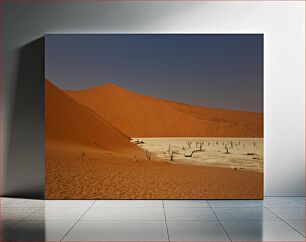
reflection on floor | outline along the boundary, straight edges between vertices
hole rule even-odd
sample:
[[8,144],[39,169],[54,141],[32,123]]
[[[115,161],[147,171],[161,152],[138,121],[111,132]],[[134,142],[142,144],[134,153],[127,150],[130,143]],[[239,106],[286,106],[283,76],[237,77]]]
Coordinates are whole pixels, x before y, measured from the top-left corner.
[[1,241],[21,241],[25,240],[42,241],[180,241],[305,241],[305,197],[266,197],[264,201],[240,200],[125,200],[55,200],[51,201],[7,198],[1,198]]

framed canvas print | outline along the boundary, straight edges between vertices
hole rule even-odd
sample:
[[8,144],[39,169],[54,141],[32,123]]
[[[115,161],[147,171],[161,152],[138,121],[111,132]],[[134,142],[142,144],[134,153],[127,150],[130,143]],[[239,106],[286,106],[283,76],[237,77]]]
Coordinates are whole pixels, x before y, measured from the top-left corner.
[[263,199],[263,34],[47,34],[45,38],[45,195],[46,199]]

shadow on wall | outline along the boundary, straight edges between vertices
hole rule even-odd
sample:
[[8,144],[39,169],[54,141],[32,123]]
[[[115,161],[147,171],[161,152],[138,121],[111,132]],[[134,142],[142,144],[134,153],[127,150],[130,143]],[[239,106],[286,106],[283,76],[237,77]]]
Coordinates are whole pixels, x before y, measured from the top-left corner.
[[[36,220],[29,220],[23,221],[18,223],[17,227],[16,224],[11,221],[5,220],[1,221],[1,226],[2,230],[0,236],[0,241],[42,241],[40,242],[47,241],[51,241],[47,236],[47,232],[48,228],[46,225],[45,208],[41,208],[40,211],[37,216],[39,218]],[[15,208],[11,208],[11,211],[19,211]]]
[[10,124],[10,129],[8,133],[8,149],[6,165],[3,172],[4,176],[4,196],[15,197],[40,198],[44,198],[44,105],[44,38],[42,37],[27,44],[19,49],[18,64],[15,83],[15,95],[14,102]]

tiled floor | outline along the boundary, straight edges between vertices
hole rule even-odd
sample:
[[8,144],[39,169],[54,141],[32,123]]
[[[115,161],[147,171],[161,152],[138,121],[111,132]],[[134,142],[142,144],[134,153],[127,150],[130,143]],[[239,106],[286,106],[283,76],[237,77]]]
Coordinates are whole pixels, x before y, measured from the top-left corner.
[[125,200],[96,200],[67,200],[63,201],[59,200],[50,201],[6,198],[1,198],[1,241],[30,241],[152,241],[305,241],[305,197],[267,197],[262,201],[238,200],[190,200]]

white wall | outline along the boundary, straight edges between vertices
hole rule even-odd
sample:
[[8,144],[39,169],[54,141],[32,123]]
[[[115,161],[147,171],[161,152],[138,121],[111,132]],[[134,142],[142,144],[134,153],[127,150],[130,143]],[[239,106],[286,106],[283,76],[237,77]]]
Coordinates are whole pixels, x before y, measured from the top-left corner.
[[[3,8],[4,24],[4,41],[3,104],[3,119],[4,143],[3,164],[4,170],[12,162],[8,154],[10,142],[10,125],[14,117],[12,107],[16,98],[15,88],[17,84],[14,72],[17,68],[18,60],[18,48],[42,36],[46,33],[110,33],[118,32],[131,33],[264,33],[264,101],[265,123],[265,195],[274,196],[304,196],[305,178],[305,11],[304,2],[276,1],[265,2],[257,1],[226,1],[160,2],[136,2],[103,2],[23,3],[5,3]],[[34,148],[26,151],[33,156],[25,156],[27,164],[20,169],[17,165],[12,169],[20,170],[16,173],[23,183],[12,183],[4,188],[4,194],[11,194],[34,187],[41,187],[43,193],[43,165],[37,167],[37,160],[41,165],[44,161],[43,150]],[[43,143],[43,135],[40,130],[38,135],[30,138]],[[43,120],[43,112],[41,117],[34,117],[33,121],[42,124]],[[20,160],[24,156],[20,152]],[[31,160],[35,156],[35,162]]]

